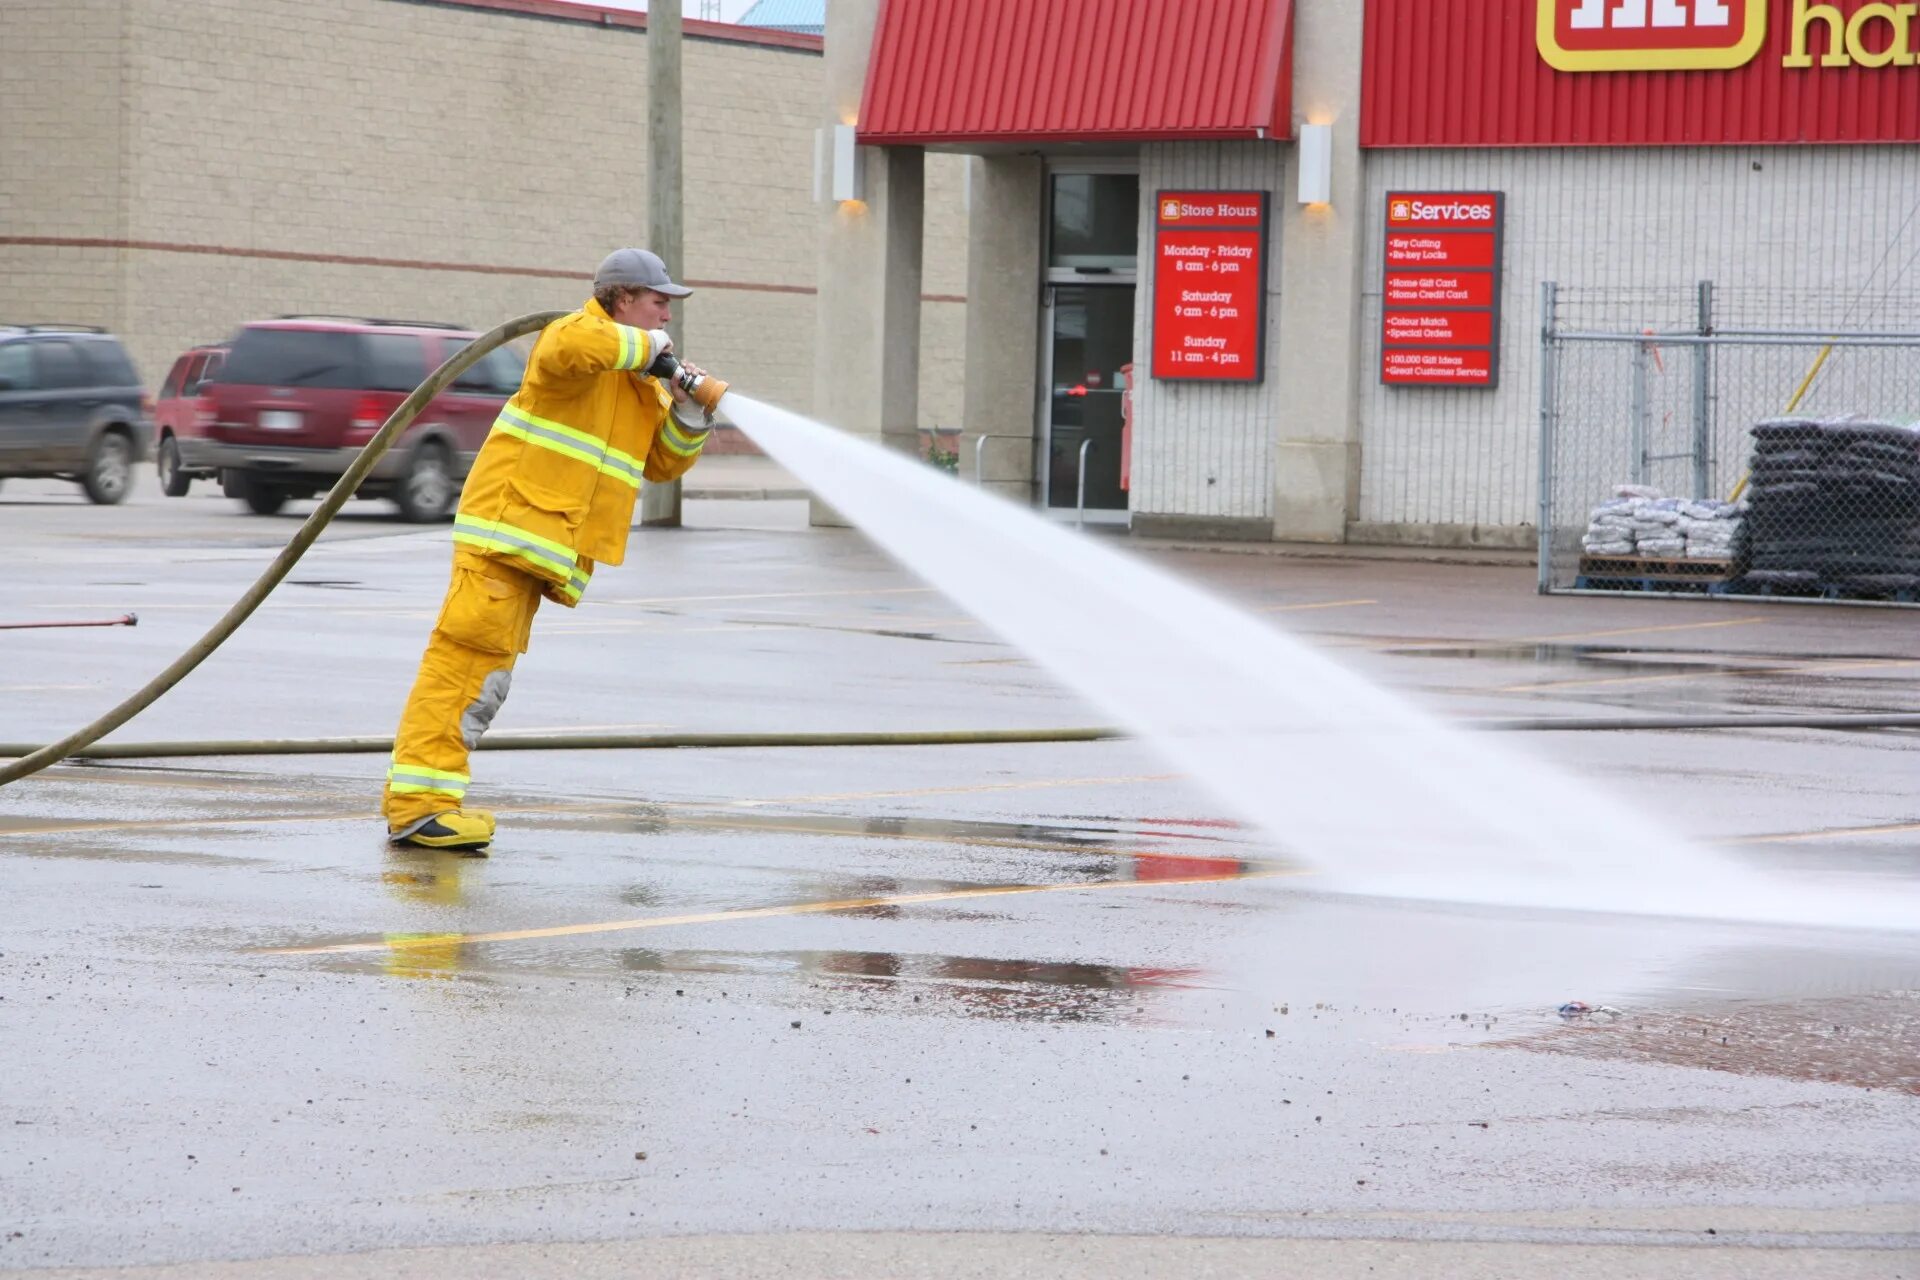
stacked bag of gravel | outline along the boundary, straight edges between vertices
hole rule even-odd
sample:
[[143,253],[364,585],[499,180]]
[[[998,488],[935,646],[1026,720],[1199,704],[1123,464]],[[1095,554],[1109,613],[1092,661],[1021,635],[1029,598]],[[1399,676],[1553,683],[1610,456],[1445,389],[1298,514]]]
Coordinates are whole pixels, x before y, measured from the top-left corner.
[[1745,507],[1736,504],[1706,500],[1693,500],[1680,503],[1679,527],[1685,538],[1685,556],[1690,559],[1731,559],[1733,544]]
[[1874,594],[1920,591],[1920,424],[1903,426],[1850,415],[1830,419],[1782,418],[1761,422],[1750,431],[1754,441],[1751,509],[1734,548],[1746,580],[1757,585]]
[[1669,498],[1651,486],[1621,485],[1611,499],[1595,507],[1581,545],[1589,556],[1638,556],[1650,558],[1729,558],[1741,509],[1730,504]]

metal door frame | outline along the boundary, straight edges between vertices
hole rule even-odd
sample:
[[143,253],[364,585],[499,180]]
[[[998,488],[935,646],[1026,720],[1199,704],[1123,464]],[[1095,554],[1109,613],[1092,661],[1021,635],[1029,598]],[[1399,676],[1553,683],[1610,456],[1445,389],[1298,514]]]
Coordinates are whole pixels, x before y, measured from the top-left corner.
[[[1033,468],[1038,512],[1067,522],[1079,516],[1075,506],[1054,507],[1049,504],[1050,476],[1052,386],[1054,369],[1053,330],[1054,289],[1062,285],[1097,288],[1125,286],[1135,291],[1136,317],[1138,302],[1138,256],[1132,269],[1085,275],[1078,269],[1044,265],[1039,312],[1039,372],[1035,418]],[[1050,265],[1051,253],[1053,180],[1056,175],[1103,174],[1139,175],[1142,169],[1137,156],[1046,158],[1043,176],[1042,263]],[[1084,521],[1090,524],[1130,526],[1131,515],[1130,494],[1128,508],[1087,510]],[[1136,200],[1136,224],[1140,220]]]

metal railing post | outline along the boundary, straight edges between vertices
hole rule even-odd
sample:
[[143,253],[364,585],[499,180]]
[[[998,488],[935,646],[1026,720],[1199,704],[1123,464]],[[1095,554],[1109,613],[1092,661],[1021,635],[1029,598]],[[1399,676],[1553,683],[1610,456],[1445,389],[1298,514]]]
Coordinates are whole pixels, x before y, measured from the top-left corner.
[[1632,354],[1630,448],[1629,478],[1631,483],[1642,486],[1648,483],[1650,412],[1647,366],[1648,362],[1648,341],[1635,344]]
[[[1710,391],[1712,366],[1710,345],[1703,342],[1695,347],[1693,353],[1692,496],[1705,501],[1712,496],[1711,486],[1715,460],[1712,456],[1713,440]],[[1703,339],[1713,334],[1713,281],[1699,281],[1697,288],[1697,331]]]
[[1555,433],[1554,411],[1557,398],[1554,337],[1557,284],[1548,280],[1541,284],[1541,314],[1539,376],[1540,380],[1539,403],[1537,570],[1537,587],[1540,594],[1547,594],[1552,586],[1552,557],[1555,515],[1553,498]]
[[1080,447],[1077,479],[1076,528],[1083,528],[1085,513],[1086,466],[1089,452],[1094,442],[1091,438],[1086,438]]
[[984,488],[984,451],[988,438],[988,434],[981,434],[976,441],[976,487]]

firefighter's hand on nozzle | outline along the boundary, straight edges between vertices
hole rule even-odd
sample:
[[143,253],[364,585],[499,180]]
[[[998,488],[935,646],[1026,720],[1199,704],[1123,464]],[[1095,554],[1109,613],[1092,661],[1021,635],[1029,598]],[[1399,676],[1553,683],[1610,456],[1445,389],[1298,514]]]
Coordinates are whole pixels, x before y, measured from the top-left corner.
[[644,331],[648,344],[648,362],[649,366],[663,353],[671,351],[673,346],[672,340],[667,331],[663,329],[652,329]]
[[675,401],[681,404],[691,403],[691,398],[687,388],[705,376],[706,372],[703,368],[688,362],[682,362],[679,374],[665,382]]

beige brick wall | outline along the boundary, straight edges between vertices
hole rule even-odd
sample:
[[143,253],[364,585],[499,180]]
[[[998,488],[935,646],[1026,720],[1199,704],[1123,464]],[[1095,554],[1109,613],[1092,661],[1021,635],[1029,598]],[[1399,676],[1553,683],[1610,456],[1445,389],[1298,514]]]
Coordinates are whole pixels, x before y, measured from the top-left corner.
[[[224,249],[586,273],[609,248],[646,241],[646,36],[638,30],[398,0],[4,0],[0,88],[0,196],[10,211],[0,235],[91,237]],[[803,408],[812,403],[815,269],[812,138],[820,90],[820,56],[811,52],[690,38],[685,42],[686,278],[706,283],[687,308],[687,353],[763,399]],[[92,321],[122,284],[125,302],[100,320],[120,330],[150,383],[159,380],[177,352],[265,314],[314,311],[443,318],[483,327],[523,311],[580,304],[586,280],[139,249],[0,247],[0,315],[20,311]],[[945,165],[931,198],[928,293],[963,293],[965,237],[957,165]],[[927,328],[945,348],[926,377],[926,414],[958,413],[957,303],[927,303]]]
[[[966,294],[968,229],[964,184],[967,156],[929,153],[925,166],[925,207],[923,245],[923,292],[931,298],[961,298]],[[961,425],[965,329],[965,304],[928,300],[922,306],[919,413],[922,425],[956,429]]]
[[[0,237],[125,238],[126,198],[125,0],[5,0],[0,5]],[[64,321],[117,327],[122,319],[116,308],[125,254],[112,250],[0,245],[0,322]]]

